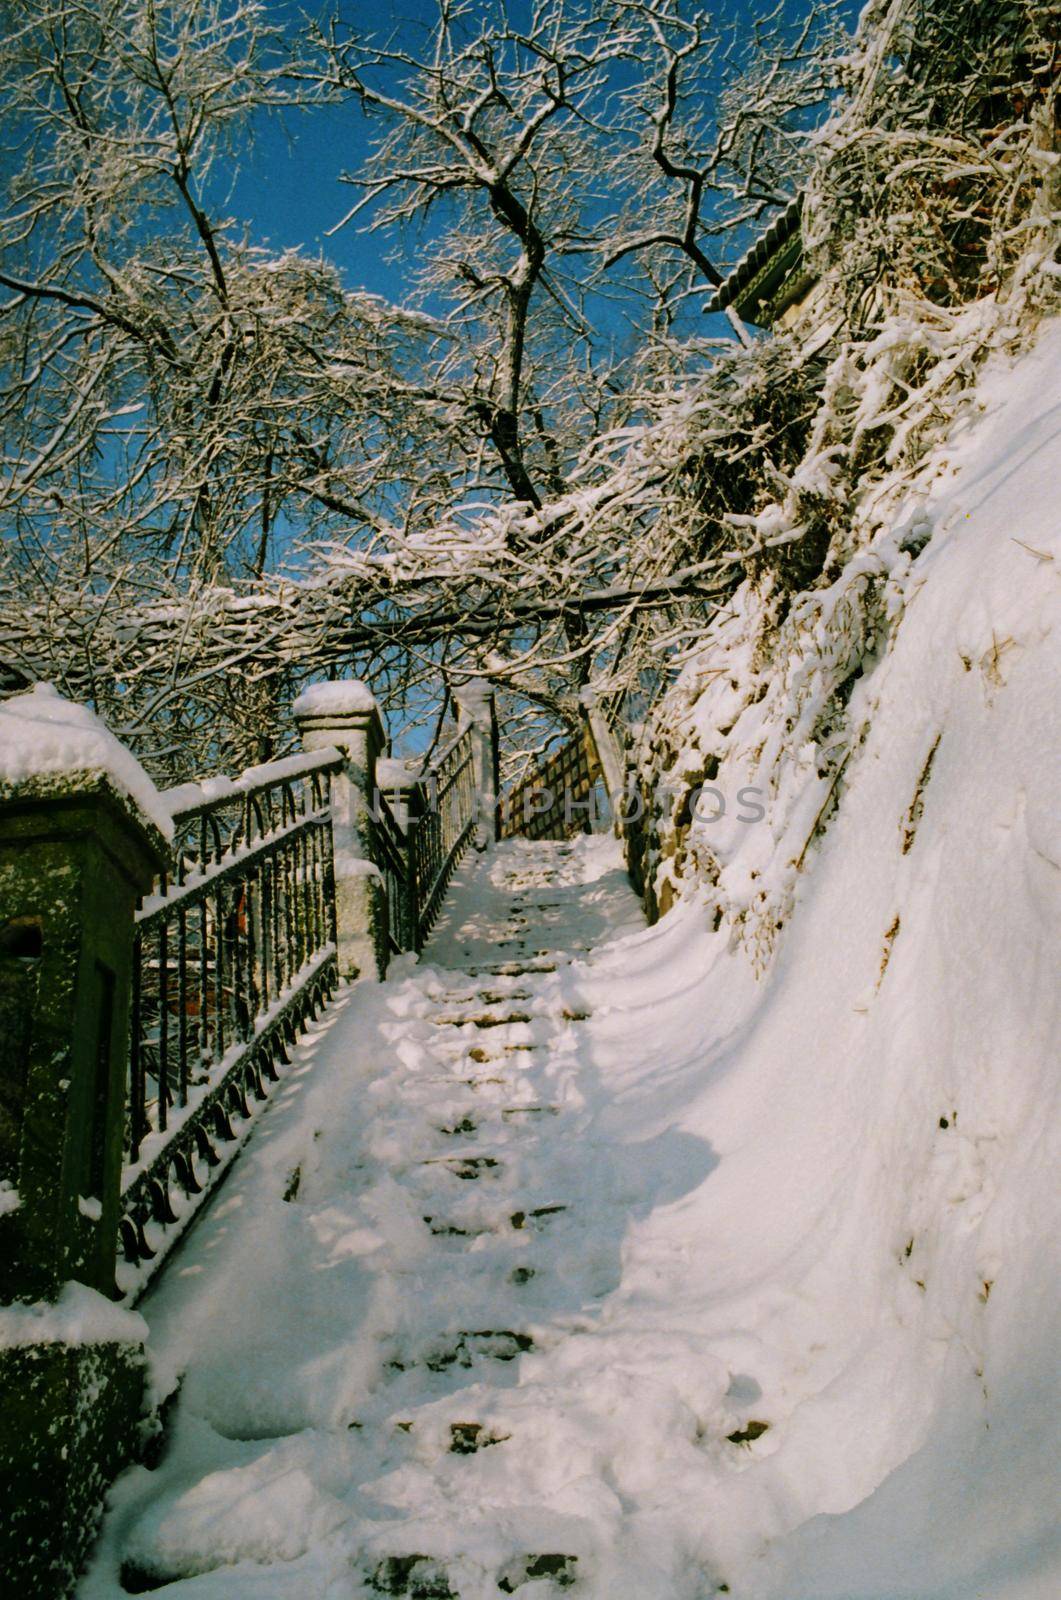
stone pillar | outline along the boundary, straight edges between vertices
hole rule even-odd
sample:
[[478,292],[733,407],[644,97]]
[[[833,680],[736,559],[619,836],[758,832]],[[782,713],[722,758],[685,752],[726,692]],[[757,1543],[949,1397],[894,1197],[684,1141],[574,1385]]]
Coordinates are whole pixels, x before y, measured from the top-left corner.
[[377,760],[386,747],[386,737],[378,706],[368,687],[355,679],[308,685],[291,707],[306,751],[336,747],[344,755],[344,770],[332,777],[332,803],[339,972],[346,979],[384,976],[388,954],[385,887],[376,860],[373,814]]
[[145,1372],[142,1319],[113,1305],[125,1117],[129,1012],[135,908],[168,861],[168,817],[145,773],[91,713],[42,687],[0,703],[0,1298],[7,1303],[0,1310],[0,1568],[25,1600],[58,1600],[69,1593],[96,1529],[107,1484],[140,1448]]
[[386,800],[400,828],[405,834],[422,812],[424,799],[422,785],[422,766],[421,762],[387,758],[380,758],[376,766],[376,783],[378,791]]
[[128,1059],[128,1022],[135,907],[163,866],[167,853],[164,838],[100,772],[61,774],[0,789],[0,1181],[0,1298],[51,1298],[65,1279],[75,1278],[107,1294],[114,1289]]
[[615,832],[621,831],[621,819],[625,790],[625,757],[600,705],[595,691],[587,687],[580,692],[580,702],[588,734],[599,765],[611,808]]
[[475,679],[452,691],[459,714],[459,725],[472,727],[474,775],[477,804],[477,821],[474,840],[477,849],[482,850],[499,838],[499,743],[494,690],[486,680]]
[[5,1510],[0,1520],[0,1570],[11,1586],[4,1591],[23,1600],[67,1600],[99,1527],[107,1490],[118,1473],[142,1455],[153,1425],[145,1413],[146,1362],[143,1348],[148,1329],[140,1316],[113,1305],[88,1288],[71,1282],[53,1307],[11,1307],[3,1312],[6,1338],[12,1321],[17,1333],[0,1351],[0,1496]]

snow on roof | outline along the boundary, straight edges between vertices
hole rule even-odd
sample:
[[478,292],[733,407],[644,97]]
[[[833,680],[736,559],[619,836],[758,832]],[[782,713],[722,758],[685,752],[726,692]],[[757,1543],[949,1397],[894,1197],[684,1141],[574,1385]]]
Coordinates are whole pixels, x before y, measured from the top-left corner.
[[295,716],[313,716],[378,711],[378,704],[369,687],[359,680],[337,680],[310,684],[303,688],[291,708]]
[[724,310],[735,301],[773,254],[789,240],[800,224],[802,212],[802,195],[798,195],[774,218],[764,234],[754,241],[705,303],[703,309],[706,314]]
[[143,767],[88,707],[65,700],[51,683],[38,683],[29,690],[0,702],[0,788],[12,788],[28,780],[61,775],[104,774],[115,788],[132,801],[145,818],[167,839],[172,838],[173,826],[169,809]]

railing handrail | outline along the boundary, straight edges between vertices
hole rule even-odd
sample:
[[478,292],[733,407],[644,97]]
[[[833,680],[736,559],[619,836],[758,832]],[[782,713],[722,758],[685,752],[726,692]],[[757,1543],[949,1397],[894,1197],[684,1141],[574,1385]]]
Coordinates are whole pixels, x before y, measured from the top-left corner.
[[[501,837],[525,836],[534,839],[569,836],[594,820],[592,794],[602,784],[615,814],[620,806],[626,779],[625,737],[617,732],[624,719],[629,697],[628,686],[603,690],[584,689],[579,701],[580,727],[546,753],[502,796]],[[527,802],[537,795],[543,802],[531,810]]]
[[[460,711],[457,727],[418,779],[408,765],[379,766],[387,738],[380,710],[365,684],[339,681],[299,695],[291,711],[304,747],[233,776],[209,776],[157,794],[149,778],[85,708],[71,708],[71,722],[92,728],[91,752],[103,751],[102,768],[71,772],[41,795],[29,784],[5,809],[3,846],[19,865],[4,886],[4,920],[17,934],[9,952],[20,964],[12,992],[15,1061],[24,1058],[26,1096],[13,1102],[16,1119],[38,1096],[51,1107],[62,1062],[70,1115],[43,1120],[32,1139],[2,1140],[3,1178],[27,1176],[21,1205],[5,1219],[3,1270],[20,1294],[53,1295],[67,1270],[109,1294],[137,1298],[234,1160],[297,1041],[340,981],[385,973],[390,954],[421,947],[462,850],[495,836],[497,720],[489,687],[474,680],[453,691]],[[54,717],[50,698],[35,691],[17,712],[18,727]],[[388,785],[389,801],[374,792],[376,778]]]
[[453,870],[474,833],[478,817],[478,798],[475,782],[475,725],[464,721],[456,734],[409,786],[410,815],[404,828],[398,821],[384,793],[376,789],[373,814],[376,825],[376,843],[387,888],[388,940],[393,951],[420,949],[430,932]]
[[139,1292],[232,1157],[253,1120],[251,1100],[264,1101],[290,1046],[338,981],[330,780],[345,766],[342,751],[329,747],[253,767],[236,779],[219,778],[169,791],[176,832],[173,872],[160,877],[136,913],[126,1152],[121,1185],[121,1229],[127,1289]]
[[439,769],[452,754],[455,748],[468,738],[471,730],[471,725],[466,722],[460,721],[449,741],[433,754],[430,763],[424,770],[425,774]]
[[[185,784],[165,793],[175,824],[173,866],[143,899],[136,914],[126,1162],[123,1170],[121,1232],[129,1275],[140,1288],[235,1151],[252,1119],[251,1099],[264,1099],[289,1046],[346,970],[337,925],[333,833],[335,784],[357,790],[366,782],[361,759],[337,737],[335,743],[254,766],[235,778],[218,777]],[[385,929],[384,946],[375,944],[381,971],[390,955],[423,946],[456,865],[475,832],[478,812],[476,719],[462,715],[455,733],[416,780],[407,823],[380,790],[342,802],[343,858],[366,856],[386,901],[382,917],[369,915],[365,924]],[[370,789],[379,746],[373,746],[366,765]]]
[[409,842],[385,795],[378,790],[375,799],[376,842],[380,857],[376,862],[383,873],[387,889],[387,937],[390,954],[398,954],[412,948],[416,940],[415,913],[410,907],[410,881]]
[[[216,881],[252,865],[262,857],[271,853],[277,845],[300,834],[330,816],[330,803],[326,803],[261,835],[253,842],[246,840],[240,845],[235,842],[240,835],[234,835],[228,851],[217,860],[202,867],[189,878],[182,861],[178,868],[179,876],[165,887],[145,897],[136,914],[136,922],[141,929],[147,928],[162,915],[181,903],[194,904],[210,891]],[[180,819],[200,817],[209,813],[203,807],[180,814]],[[329,765],[318,770],[325,772],[333,770]]]
[[162,798],[169,807],[175,824],[212,811],[241,798],[251,797],[288,780],[318,772],[339,770],[343,763],[343,754],[337,747],[300,752],[248,768],[238,778],[217,777],[191,781],[163,792]]
[[473,778],[474,758],[473,743],[474,727],[468,723],[432,763],[425,775],[433,807],[418,820],[413,837],[411,857],[414,876],[417,910],[417,948],[422,945],[434,922],[452,872],[471,838],[476,824],[477,802]]
[[[581,814],[601,771],[592,742],[587,738],[585,729],[579,729],[522,778],[503,798],[501,832],[503,837],[522,836],[533,839],[565,837],[580,831],[583,825]],[[528,814],[527,800],[539,793],[546,802]],[[575,822],[576,809],[580,820]]]

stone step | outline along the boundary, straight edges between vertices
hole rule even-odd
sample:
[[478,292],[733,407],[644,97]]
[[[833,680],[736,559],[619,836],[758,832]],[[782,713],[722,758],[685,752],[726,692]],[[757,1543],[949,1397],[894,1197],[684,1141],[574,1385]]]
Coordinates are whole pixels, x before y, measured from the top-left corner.
[[420,1163],[425,1166],[442,1165],[462,1181],[475,1181],[485,1172],[498,1168],[500,1164],[499,1159],[489,1156],[470,1155],[460,1156],[431,1157]]
[[413,1358],[392,1360],[388,1365],[394,1371],[406,1371],[415,1366],[422,1366],[433,1372],[445,1372],[456,1366],[467,1371],[480,1361],[510,1362],[535,1347],[531,1334],[517,1330],[493,1329],[468,1331],[442,1338]]
[[536,1578],[549,1578],[558,1588],[568,1588],[576,1582],[578,1556],[555,1552],[543,1552],[520,1556],[510,1563],[498,1574],[497,1585],[501,1593],[512,1594],[522,1585]]
[[517,1230],[522,1230],[530,1223],[547,1220],[552,1217],[567,1212],[568,1206],[561,1204],[553,1204],[532,1209],[528,1211],[519,1210],[511,1214],[510,1219],[511,1226]]
[[460,1600],[450,1587],[444,1566],[433,1558],[420,1554],[402,1556],[386,1556],[374,1569],[368,1580],[369,1586],[379,1594],[396,1597],[406,1597],[410,1600]]
[[456,1014],[442,1014],[431,1019],[436,1026],[465,1026],[472,1023],[478,1029],[483,1030],[511,1024],[531,1022],[530,1014],[519,1012],[502,1015],[492,1013],[470,1014],[466,1015]]
[[451,1440],[448,1451],[453,1454],[466,1455],[474,1454],[483,1449],[511,1440],[512,1434],[499,1434],[476,1422],[455,1422],[450,1425]]
[[525,975],[554,972],[556,968],[555,962],[547,963],[532,963],[512,961],[480,967],[476,966],[465,969],[469,976],[475,977],[480,975],[517,977]]
[[448,1137],[471,1135],[477,1131],[479,1125],[470,1117],[465,1115],[460,1121],[450,1126],[440,1125],[436,1130],[441,1134]]
[[[450,1581],[444,1562],[430,1556],[415,1553],[410,1555],[384,1557],[376,1566],[368,1580],[369,1586],[379,1594],[409,1600],[460,1600]],[[524,1553],[510,1560],[496,1575],[497,1589],[503,1594],[513,1594],[522,1586],[536,1579],[549,1579],[557,1588],[568,1588],[576,1582],[578,1556],[557,1552]]]
[[490,1230],[465,1227],[431,1215],[425,1215],[423,1219],[434,1237],[450,1237],[465,1238],[478,1237]]
[[[474,1086],[478,1083],[488,1082],[501,1083],[505,1081],[502,1077],[467,1076],[457,1073],[419,1074],[415,1081],[417,1086],[440,1084],[455,1088]],[[500,1057],[485,1055],[472,1057],[477,1062],[485,1063],[491,1061],[500,1062]]]

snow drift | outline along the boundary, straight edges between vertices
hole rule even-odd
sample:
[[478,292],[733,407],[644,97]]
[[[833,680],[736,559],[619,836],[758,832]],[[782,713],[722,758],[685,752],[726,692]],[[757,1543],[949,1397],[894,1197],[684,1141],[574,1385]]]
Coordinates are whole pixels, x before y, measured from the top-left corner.
[[[624,976],[625,1005],[615,1030],[618,1105],[647,1138],[669,1117],[713,1145],[719,1165],[699,1189],[632,1228],[608,1319],[641,1315],[696,1328],[707,1354],[736,1376],[713,1431],[739,1425],[738,1392],[771,1427],[721,1472],[699,1467],[703,1550],[734,1594],[759,1597],[1026,1596],[1057,1592],[1057,1553],[1047,1554],[1051,1465],[1058,1458],[1051,1326],[1056,1327],[1056,1059],[1061,906],[1059,537],[1055,502],[1061,432],[1061,336],[1055,325],[1030,357],[993,368],[978,389],[981,412],[939,445],[905,500],[859,561],[902,582],[902,616],[878,657],[863,652],[847,710],[858,731],[832,823],[796,866],[826,797],[798,712],[807,675],[791,674],[751,744],[790,743],[796,757],[762,824],[702,821],[701,839],[728,834],[718,878],[639,940],[607,955],[607,968]],[[719,647],[689,713],[702,734],[734,717],[732,700],[749,687]],[[733,907],[772,906],[780,924],[772,965],[756,982]],[[738,751],[711,778],[724,794],[757,775]],[[671,1485],[686,1524],[695,1494],[690,1463],[682,1460]],[[829,616],[817,626],[818,660],[849,643]],[[632,968],[648,1013],[638,1036],[629,1010]],[[722,902],[730,913],[712,938],[701,933],[704,912]],[[899,543],[916,517],[923,553],[904,556]],[[660,996],[667,994],[670,1032],[661,1039]]]

